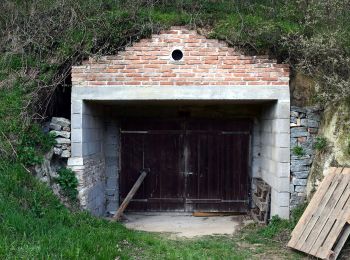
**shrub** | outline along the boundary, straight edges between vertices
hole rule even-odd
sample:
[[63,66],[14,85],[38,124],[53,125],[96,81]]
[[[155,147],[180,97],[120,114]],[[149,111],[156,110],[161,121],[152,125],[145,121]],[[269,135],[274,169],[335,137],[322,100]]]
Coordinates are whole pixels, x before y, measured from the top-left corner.
[[78,181],[76,177],[74,172],[70,169],[66,168],[61,168],[58,172],[59,177],[56,178],[56,182],[58,183],[62,190],[64,195],[71,200],[74,201],[76,200],[78,192],[77,189],[78,185]]
[[320,151],[324,151],[326,149],[327,145],[327,139],[325,137],[319,136],[320,137],[316,137],[315,143],[314,146],[316,150]]
[[55,143],[55,136],[52,134],[47,134],[43,132],[37,124],[35,124],[27,130],[23,133],[22,133],[20,142],[17,149],[18,156],[19,160],[25,165],[29,165],[32,166],[41,163],[43,158],[43,154],[49,151]]
[[292,149],[293,154],[299,157],[301,157],[305,155],[305,151],[304,151],[303,147],[299,146],[294,146]]

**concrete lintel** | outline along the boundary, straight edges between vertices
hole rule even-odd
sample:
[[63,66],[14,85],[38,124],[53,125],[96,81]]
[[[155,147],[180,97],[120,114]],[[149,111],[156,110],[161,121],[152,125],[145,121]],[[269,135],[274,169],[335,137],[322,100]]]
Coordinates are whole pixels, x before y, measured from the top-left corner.
[[72,100],[118,100],[122,101],[143,100],[204,100],[233,100],[248,101],[252,100],[269,101],[276,101],[276,100],[288,102],[290,98],[288,86],[93,86],[73,86],[72,91]]

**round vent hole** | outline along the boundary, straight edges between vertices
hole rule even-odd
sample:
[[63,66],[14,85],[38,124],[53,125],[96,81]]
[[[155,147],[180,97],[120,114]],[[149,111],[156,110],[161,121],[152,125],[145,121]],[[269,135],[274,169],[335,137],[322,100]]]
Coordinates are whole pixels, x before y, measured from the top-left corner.
[[177,49],[172,52],[172,56],[173,60],[178,61],[182,59],[183,57],[183,52],[181,50]]

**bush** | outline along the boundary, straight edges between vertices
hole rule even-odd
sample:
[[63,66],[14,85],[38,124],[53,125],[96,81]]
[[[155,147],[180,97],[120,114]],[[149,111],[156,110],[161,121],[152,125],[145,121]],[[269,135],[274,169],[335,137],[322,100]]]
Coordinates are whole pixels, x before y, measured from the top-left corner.
[[317,138],[316,136],[315,145],[314,143],[315,149],[317,149],[319,151],[324,151],[326,149],[327,145],[327,139],[325,137],[319,136]]
[[293,154],[299,157],[301,157],[305,155],[305,151],[304,151],[303,147],[299,146],[294,146],[292,149]]
[[70,199],[71,201],[75,201],[77,198],[78,190],[77,192],[78,182],[74,172],[70,169],[66,168],[61,168],[58,172],[59,177],[56,178],[56,182],[58,183],[62,190],[64,195]]
[[18,157],[21,163],[31,166],[42,163],[43,158],[43,154],[49,151],[55,143],[55,137],[52,133],[46,134],[42,131],[38,125],[34,124],[34,125],[22,133],[20,142],[17,149]]

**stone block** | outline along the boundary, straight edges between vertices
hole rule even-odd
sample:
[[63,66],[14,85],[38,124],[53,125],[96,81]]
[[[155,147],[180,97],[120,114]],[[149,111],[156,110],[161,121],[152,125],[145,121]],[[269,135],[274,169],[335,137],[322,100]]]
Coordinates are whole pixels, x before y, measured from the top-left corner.
[[70,151],[66,150],[63,150],[61,156],[63,158],[69,158],[71,155]]
[[62,149],[57,147],[54,147],[53,150],[55,155],[61,155],[62,151]]
[[299,116],[299,112],[298,111],[294,111],[291,106],[291,117],[298,118]]
[[303,118],[303,119],[300,120],[300,126],[307,127],[308,125],[308,119]]
[[300,164],[291,164],[291,171],[292,173],[297,172],[305,171],[309,171],[310,167],[306,165]]
[[70,137],[70,132],[64,131],[51,130],[50,133],[54,134],[56,137],[61,137],[69,139]]
[[294,193],[295,189],[294,190],[294,185],[292,184],[290,184],[290,193]]
[[51,122],[55,124],[59,125],[63,127],[68,126],[70,126],[71,122],[70,124],[70,120],[67,119],[62,117],[52,117],[52,118]]
[[291,200],[290,202],[291,206],[296,206],[302,204],[306,199],[306,197],[299,196],[298,197],[296,193],[291,195]]
[[70,139],[64,138],[57,138],[55,139],[58,145],[59,144],[70,144],[71,140],[70,142]]
[[63,127],[59,125],[51,122],[49,125],[49,128],[56,131],[60,131],[62,128]]
[[291,130],[291,137],[297,137],[308,136],[308,132],[306,127],[293,127]]
[[306,186],[307,184],[307,179],[300,179],[293,177],[292,179],[292,183],[297,186],[297,185],[302,186]]
[[304,114],[308,111],[304,108],[295,106],[291,106],[291,111],[300,113],[304,113]]
[[318,128],[308,128],[308,132],[311,134],[317,134],[318,132]]
[[292,175],[299,179],[307,179],[309,175],[309,171],[302,171],[300,172],[293,172]]
[[295,159],[291,160],[291,165],[300,166],[298,165],[303,165],[308,166],[312,164],[312,158],[305,158],[301,157],[300,159]]
[[307,141],[307,137],[303,136],[302,137],[298,137],[297,140],[299,144],[305,143]]
[[309,115],[308,113],[308,118],[312,120],[314,120],[318,122],[320,122],[321,118],[320,114],[318,113],[310,113]]
[[309,159],[312,157],[309,155],[300,156],[300,157],[296,155],[292,155],[291,158],[291,160],[300,160]]
[[302,192],[302,193],[306,192],[306,186],[295,186],[295,192]]
[[308,118],[307,126],[310,128],[318,128],[319,126],[319,122],[315,120],[309,119]]

